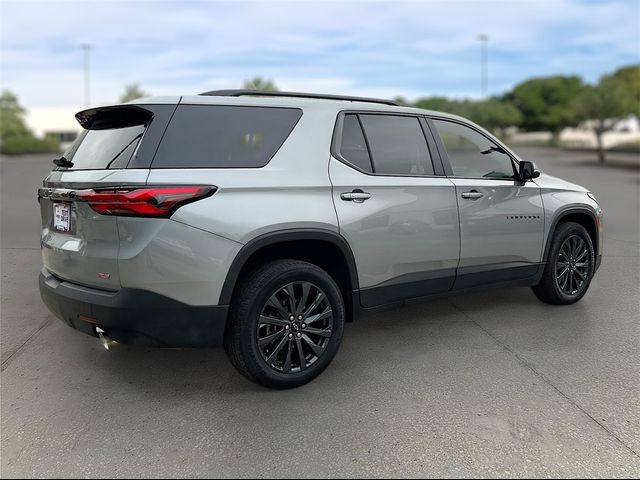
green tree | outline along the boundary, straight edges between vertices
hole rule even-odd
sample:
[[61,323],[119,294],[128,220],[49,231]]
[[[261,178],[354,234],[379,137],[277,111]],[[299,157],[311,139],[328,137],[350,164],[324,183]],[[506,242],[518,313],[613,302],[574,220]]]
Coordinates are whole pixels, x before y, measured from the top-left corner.
[[8,90],[3,90],[0,96],[0,153],[7,154],[42,153],[46,153],[59,151],[60,145],[57,139],[50,137],[43,139],[36,138],[26,125],[24,119],[27,111],[19,104],[17,96]]
[[394,96],[394,101],[400,105],[404,106],[408,106],[412,105],[410,103],[404,96],[399,95],[395,97]]
[[631,65],[629,66],[622,67],[615,71],[611,76],[614,79],[621,81],[624,86],[628,91],[632,98],[632,106],[636,106],[628,112],[640,117],[640,65]]
[[445,112],[465,117],[495,133],[502,134],[506,127],[520,125],[522,121],[522,115],[518,109],[511,103],[496,97],[486,100],[478,101],[449,99],[445,97],[428,97],[417,100],[414,106],[425,109]]
[[[603,164],[606,160],[602,137],[604,133],[614,128],[620,118],[630,114],[637,114],[640,110],[640,86],[637,82],[633,88],[633,82],[639,78],[631,78],[631,85],[626,73],[619,75],[620,69],[614,74],[602,77],[596,86],[588,86],[574,102],[574,108],[579,118],[590,123],[595,134],[597,142],[598,161]],[[636,67],[639,72],[640,67]]]
[[454,114],[461,114],[462,110],[464,110],[463,101],[449,99],[449,98],[437,96],[431,97],[419,98],[414,104],[415,107],[424,109],[444,112]]
[[18,136],[23,136],[29,134],[28,128],[25,126],[24,118],[26,111],[18,102],[17,96],[8,90],[3,90],[0,96],[0,142],[8,138]]
[[555,76],[528,80],[516,86],[506,97],[522,114],[522,127],[528,131],[546,130],[552,133],[551,143],[555,145],[558,143],[561,130],[566,127],[576,125],[579,119],[574,108],[574,101],[586,87],[578,76]]
[[444,112],[472,119],[472,102],[468,100],[450,99],[445,97],[436,96],[432,97],[429,97],[418,99],[414,105],[415,107],[430,110]]
[[467,107],[467,115],[471,120],[496,134],[500,136],[504,136],[504,130],[509,127],[521,125],[523,118],[522,114],[512,103],[496,98],[475,102],[468,102]]
[[263,91],[270,92],[279,90],[275,83],[270,79],[265,79],[261,77],[257,76],[249,80],[246,80],[243,84],[243,88],[245,89]]
[[139,84],[135,83],[125,85],[125,89],[123,93],[120,97],[120,102],[124,103],[132,101],[141,98],[150,96],[150,94],[140,88]]

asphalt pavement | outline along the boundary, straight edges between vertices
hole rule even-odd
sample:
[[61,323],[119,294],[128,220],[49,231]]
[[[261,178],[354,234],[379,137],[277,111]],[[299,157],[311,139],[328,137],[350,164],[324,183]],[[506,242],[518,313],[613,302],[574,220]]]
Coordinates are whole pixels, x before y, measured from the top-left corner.
[[528,288],[515,288],[458,296],[377,314],[347,326],[342,347],[332,365],[313,383],[292,391],[271,391],[252,384],[235,372],[221,350],[168,350],[122,347],[106,352],[96,340],[76,332],[52,317],[39,299],[36,276],[41,267],[36,189],[51,166],[49,156],[0,158],[1,266],[0,346],[2,363],[0,381],[0,473],[2,477],[316,477],[320,476],[413,477],[640,477],[640,163],[637,155],[612,155],[613,166],[598,166],[592,153],[520,148],[515,150],[549,173],[591,188],[605,211],[604,261],[583,301],[561,308],[540,303]]

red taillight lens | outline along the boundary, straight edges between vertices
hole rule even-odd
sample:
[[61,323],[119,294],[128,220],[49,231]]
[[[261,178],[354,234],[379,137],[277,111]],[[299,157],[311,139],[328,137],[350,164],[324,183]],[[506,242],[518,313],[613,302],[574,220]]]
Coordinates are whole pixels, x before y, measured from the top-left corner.
[[134,188],[128,187],[99,190],[77,191],[77,198],[88,203],[91,208],[97,212],[104,215],[133,216],[168,218],[174,213],[176,209],[183,205],[211,195],[216,191],[216,187],[204,186],[179,186],[175,187],[146,187]]

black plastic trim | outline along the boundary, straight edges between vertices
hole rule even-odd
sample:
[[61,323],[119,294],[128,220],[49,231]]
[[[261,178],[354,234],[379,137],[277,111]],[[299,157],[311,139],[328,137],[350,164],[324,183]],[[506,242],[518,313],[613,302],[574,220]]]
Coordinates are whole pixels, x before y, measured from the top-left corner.
[[123,288],[115,292],[86,287],[61,280],[43,268],[39,277],[39,286],[42,299],[52,313],[69,326],[86,334],[95,336],[95,327],[101,327],[107,335],[119,343],[163,347],[216,347],[222,345],[229,306],[191,306],[159,294],[144,290]]
[[537,264],[504,267],[499,265],[492,265],[476,267],[467,267],[459,268],[453,290],[463,290],[478,286],[526,279],[535,277],[541,267]]
[[419,119],[424,135],[427,141],[428,147],[430,154],[433,168],[436,176],[444,176],[445,174],[442,158],[438,149],[436,145],[435,139],[425,117],[421,116]]
[[404,275],[375,286],[366,288],[360,290],[360,303],[364,308],[368,308],[424,296],[447,292],[452,288],[455,278],[455,268]]
[[329,242],[339,248],[346,260],[352,289],[358,289],[359,286],[356,265],[353,253],[349,245],[345,239],[337,233],[328,230],[316,229],[291,229],[272,232],[256,237],[243,246],[236,256],[227,274],[218,303],[222,305],[229,305],[240,273],[243,267],[249,258],[261,248],[279,243],[304,240],[316,240]]
[[425,120],[428,127],[435,142],[436,146],[439,156],[441,162],[444,170],[444,175],[449,176],[453,176],[453,171],[449,161],[447,152],[434,123],[430,117],[424,116]]
[[[149,139],[149,144],[145,146],[145,153],[144,157],[139,156],[136,151],[126,167],[129,168],[143,168],[150,169],[171,121],[177,110],[179,103],[172,105],[170,105],[171,109],[163,112],[164,109],[160,109],[158,114],[161,122],[153,131],[153,135]],[[158,105],[158,107],[164,107],[164,105]],[[145,160],[143,163],[141,158]],[[144,136],[141,142],[144,140]]]
[[[375,165],[373,161],[373,157],[371,147],[367,134],[359,114],[353,114],[357,120],[361,130],[364,139],[371,168],[371,174],[376,174]],[[344,129],[344,120],[347,116],[343,113],[340,118],[340,124],[341,122],[340,131],[340,141],[342,141],[342,133]],[[348,163],[354,165],[345,159],[340,152],[340,159],[344,160]],[[362,170],[365,172],[367,170]]]
[[[506,268],[491,266],[470,267],[461,269],[463,273],[457,277],[446,275],[446,270],[437,271],[445,273],[443,277],[414,282],[394,283],[390,285],[372,287],[353,292],[352,301],[354,308],[354,319],[373,313],[401,307],[407,304],[420,303],[464,293],[476,292],[499,288],[512,287],[524,287],[537,285],[540,281],[544,268],[544,263],[523,266]],[[443,289],[449,280],[453,285],[448,291]],[[466,270],[488,269],[465,274]],[[439,288],[444,290],[437,292],[433,288]]]
[[[354,319],[358,319],[366,315],[370,314],[402,307],[404,305],[427,302],[438,299],[466,293],[481,292],[500,288],[523,287],[530,287],[539,283],[544,269],[544,264],[531,265],[530,273],[534,268],[538,269],[536,274],[520,278],[505,280],[500,276],[516,276],[511,272],[504,272],[505,269],[493,270],[481,273],[483,281],[474,283],[474,286],[463,286],[455,287],[448,291],[437,293],[430,293],[425,290],[419,295],[408,298],[395,300],[384,303],[377,303],[372,306],[364,306],[362,299],[362,294],[365,289],[353,292],[352,301],[354,308]],[[384,288],[400,288],[408,284],[399,284]],[[384,291],[380,291],[379,294],[384,295]],[[412,295],[416,294],[415,290]]]
[[426,116],[423,116],[424,121],[430,133],[436,148],[436,152],[438,153],[438,157],[442,166],[442,174],[445,176],[450,177],[453,175],[453,171],[449,162],[449,158],[447,155],[447,151],[442,140],[439,135],[435,125],[432,119]]
[[140,142],[136,151],[127,165],[126,169],[146,169],[150,168],[158,148],[173,115],[177,108],[177,104],[170,104],[146,105],[143,107],[153,112],[153,116]]
[[593,247],[596,257],[602,254],[600,250],[598,231],[597,227],[598,223],[595,213],[587,207],[573,206],[570,205],[562,208],[557,211],[550,227],[548,236],[545,243],[545,247],[543,257],[544,262],[547,262],[552,239],[558,224],[561,220],[569,215],[578,213],[580,214],[587,213],[592,219],[596,232],[596,236]]

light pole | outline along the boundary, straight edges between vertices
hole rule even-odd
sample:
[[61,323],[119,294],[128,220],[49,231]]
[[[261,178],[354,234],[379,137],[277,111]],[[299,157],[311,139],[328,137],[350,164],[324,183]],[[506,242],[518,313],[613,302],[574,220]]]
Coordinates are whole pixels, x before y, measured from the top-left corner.
[[92,47],[89,43],[84,43],[79,46],[84,51],[84,97],[85,107],[89,108],[90,104],[90,51]]
[[483,99],[487,99],[488,89],[487,59],[487,45],[489,38],[489,36],[485,34],[479,34],[477,38],[481,43],[481,90]]

